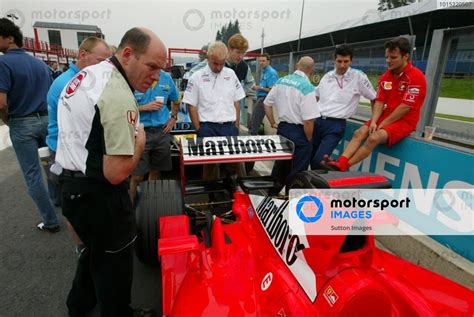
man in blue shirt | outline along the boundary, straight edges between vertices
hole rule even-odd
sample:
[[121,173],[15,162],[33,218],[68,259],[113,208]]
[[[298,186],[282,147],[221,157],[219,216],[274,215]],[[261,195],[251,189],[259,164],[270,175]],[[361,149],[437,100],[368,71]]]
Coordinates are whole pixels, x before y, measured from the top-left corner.
[[256,92],[257,99],[253,109],[252,114],[250,125],[250,131],[249,131],[251,135],[258,135],[258,131],[261,124],[265,115],[264,109],[264,105],[263,101],[270,91],[272,87],[278,80],[278,72],[270,65],[271,59],[270,55],[265,53],[260,56],[259,59],[260,66],[262,70],[260,84],[252,87]]
[[42,220],[36,227],[43,231],[56,232],[60,230],[59,221],[52,203],[49,198],[47,190],[42,178],[38,154],[38,148],[44,146],[47,129],[48,117],[46,95],[52,80],[50,71],[45,63],[29,55],[21,48],[23,44],[23,36],[19,28],[11,21],[5,18],[0,18],[0,49],[5,55],[0,57],[0,117],[4,123],[8,125],[10,130],[10,138],[27,185],[29,194],[39,210]]
[[[160,171],[168,171],[172,169],[170,146],[171,139],[170,132],[177,120],[177,116],[179,109],[179,93],[172,78],[168,73],[161,71],[159,81],[155,81],[149,89],[145,93],[135,92],[135,97],[139,105],[140,117],[140,122],[144,124],[146,135],[146,139],[145,148],[138,165],[132,175],[130,186],[130,196],[133,202],[135,197],[137,185],[143,180],[145,174],[149,173],[149,180],[154,180],[159,179],[161,175]],[[168,98],[172,105],[171,109],[167,108]]]
[[70,63],[69,69],[54,80],[48,92],[47,96],[49,120],[48,125],[48,134],[46,138],[46,142],[51,152],[57,152],[58,127],[57,120],[57,106],[60,94],[69,81],[82,69],[88,66],[97,64],[111,56],[111,52],[109,47],[105,41],[99,38],[93,36],[85,39],[81,44],[79,48],[79,55],[76,63]]
[[58,63],[56,62],[51,62],[50,70],[52,75],[53,80],[54,80],[59,77],[62,73],[59,69],[58,67]]

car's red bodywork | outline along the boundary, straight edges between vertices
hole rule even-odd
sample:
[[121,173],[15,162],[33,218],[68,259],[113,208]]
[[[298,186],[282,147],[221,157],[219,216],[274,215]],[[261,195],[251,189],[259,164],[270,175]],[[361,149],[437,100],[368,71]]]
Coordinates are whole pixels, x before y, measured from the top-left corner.
[[445,278],[376,248],[373,236],[365,236],[363,246],[353,251],[340,252],[346,236],[308,236],[302,251],[298,246],[302,243],[297,236],[291,236],[282,225],[274,213],[271,219],[260,213],[248,194],[237,192],[234,196],[233,210],[237,220],[233,223],[224,225],[218,217],[214,219],[211,231],[212,244],[209,248],[195,236],[190,234],[188,216],[163,217],[159,220],[160,236],[158,247],[162,273],[162,307],[164,316],[367,316],[474,316],[474,296],[472,291]]

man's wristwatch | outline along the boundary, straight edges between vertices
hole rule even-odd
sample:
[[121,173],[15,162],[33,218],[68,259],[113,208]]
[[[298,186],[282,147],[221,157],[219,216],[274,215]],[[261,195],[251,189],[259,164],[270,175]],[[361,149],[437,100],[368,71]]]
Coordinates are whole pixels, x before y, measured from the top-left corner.
[[177,114],[171,114],[171,118],[177,120]]

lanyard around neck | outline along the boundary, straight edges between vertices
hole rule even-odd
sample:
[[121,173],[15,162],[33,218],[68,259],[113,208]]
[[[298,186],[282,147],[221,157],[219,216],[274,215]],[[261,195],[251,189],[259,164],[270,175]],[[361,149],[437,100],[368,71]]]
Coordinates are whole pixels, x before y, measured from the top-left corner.
[[344,75],[342,76],[341,81],[340,83],[337,75],[337,74],[335,75],[336,81],[340,89],[343,89]]

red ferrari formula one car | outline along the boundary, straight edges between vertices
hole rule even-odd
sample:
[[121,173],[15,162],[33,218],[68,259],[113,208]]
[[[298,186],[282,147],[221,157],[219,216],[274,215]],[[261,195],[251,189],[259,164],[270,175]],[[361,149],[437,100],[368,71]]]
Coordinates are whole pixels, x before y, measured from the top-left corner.
[[[474,316],[474,296],[472,291],[445,278],[376,248],[373,235],[305,236],[292,234],[288,224],[288,200],[265,196],[261,191],[278,185],[269,178],[261,177],[218,181],[214,184],[199,182],[195,183],[171,180],[142,184],[141,203],[137,211],[139,232],[138,253],[143,261],[160,263],[162,275],[162,316],[407,316]],[[188,164],[291,158],[292,144],[283,138],[272,136],[261,137],[213,138],[183,141],[180,146],[181,170]],[[385,178],[373,174],[307,171],[299,175],[290,188],[387,188],[391,185]],[[214,199],[224,187],[232,191],[232,197],[222,196],[222,200]],[[206,196],[205,202],[193,202],[193,197]]]

